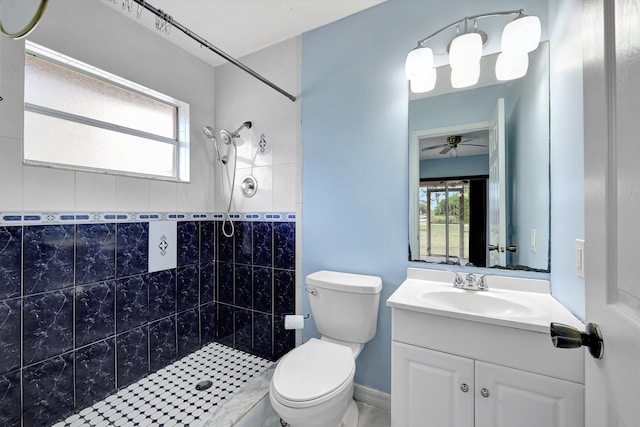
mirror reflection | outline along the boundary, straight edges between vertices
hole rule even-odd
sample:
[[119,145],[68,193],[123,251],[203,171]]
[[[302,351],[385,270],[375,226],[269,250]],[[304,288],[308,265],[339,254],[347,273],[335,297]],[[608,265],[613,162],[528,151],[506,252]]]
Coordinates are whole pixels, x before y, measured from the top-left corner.
[[[465,90],[441,88],[423,95],[411,94],[409,107],[410,165],[409,259],[413,261],[541,271],[549,271],[549,215],[550,209],[549,148],[549,47],[546,41],[530,54],[529,72],[523,78],[506,82],[492,81],[489,75],[475,87]],[[482,59],[482,71],[491,74],[497,55],[490,55]],[[440,73],[447,73],[449,66],[438,68],[438,80],[448,82],[447,76],[441,78]]]
[[35,27],[39,21],[46,7],[48,0],[0,0],[0,33],[10,38],[22,38],[29,34]]

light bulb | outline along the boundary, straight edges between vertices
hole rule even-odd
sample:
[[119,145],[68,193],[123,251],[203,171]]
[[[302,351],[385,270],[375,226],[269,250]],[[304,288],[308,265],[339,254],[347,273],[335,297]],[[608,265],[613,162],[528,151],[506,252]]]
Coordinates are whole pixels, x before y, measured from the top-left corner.
[[519,51],[528,53],[536,49],[540,42],[541,36],[541,26],[540,19],[536,16],[529,16],[521,14],[506,25],[502,33],[501,42],[501,47],[503,52]]
[[449,59],[451,68],[472,63],[479,63],[482,53],[483,44],[481,35],[479,33],[471,32],[457,36],[451,43],[449,54]]
[[428,92],[434,89],[436,84],[437,78],[437,74],[436,69],[432,67],[429,70],[421,72],[419,75],[415,75],[410,81],[410,88],[413,93],[421,93]]
[[519,51],[515,51],[513,52],[503,52],[499,54],[496,63],[496,67],[495,71],[497,80],[503,81],[517,79],[526,75],[529,61],[528,53]]
[[453,88],[461,88],[468,87],[474,85],[478,82],[480,74],[480,62],[475,62],[477,63],[463,65],[463,66],[452,67],[451,72],[451,84]]
[[407,79],[411,80],[415,76],[428,70],[433,68],[434,60],[432,48],[420,47],[412,50],[407,56],[405,64],[405,72]]

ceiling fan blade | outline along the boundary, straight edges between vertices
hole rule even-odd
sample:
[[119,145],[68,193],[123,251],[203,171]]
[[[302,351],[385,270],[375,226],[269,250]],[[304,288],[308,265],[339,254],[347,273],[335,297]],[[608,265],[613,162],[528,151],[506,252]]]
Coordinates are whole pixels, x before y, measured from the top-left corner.
[[477,144],[463,144],[466,146],[470,146],[483,147],[488,148],[488,146],[487,145]]
[[441,150],[439,154],[443,154],[442,155],[447,153],[453,148],[452,146],[449,146],[445,147],[442,151]]
[[438,145],[422,148],[421,151],[425,151],[438,148],[446,147],[449,144],[442,144]]

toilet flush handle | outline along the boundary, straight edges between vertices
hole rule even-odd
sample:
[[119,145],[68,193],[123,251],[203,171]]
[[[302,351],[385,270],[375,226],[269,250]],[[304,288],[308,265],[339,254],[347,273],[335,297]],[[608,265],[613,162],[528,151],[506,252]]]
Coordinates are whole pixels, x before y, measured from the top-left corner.
[[312,295],[317,295],[317,291],[318,290],[314,289],[305,288],[306,292],[307,292]]

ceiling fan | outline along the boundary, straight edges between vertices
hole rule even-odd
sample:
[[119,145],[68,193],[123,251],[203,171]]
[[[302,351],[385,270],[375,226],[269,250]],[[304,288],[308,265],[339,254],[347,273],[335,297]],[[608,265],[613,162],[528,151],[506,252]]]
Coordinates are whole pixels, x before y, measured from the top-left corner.
[[457,155],[456,150],[459,145],[470,146],[485,147],[487,145],[467,143],[474,139],[469,139],[463,140],[461,135],[453,135],[447,137],[447,142],[443,144],[440,144],[428,147],[422,148],[421,151],[426,151],[441,148],[443,149],[438,153],[442,155],[449,153],[449,151],[454,150],[452,154]]

